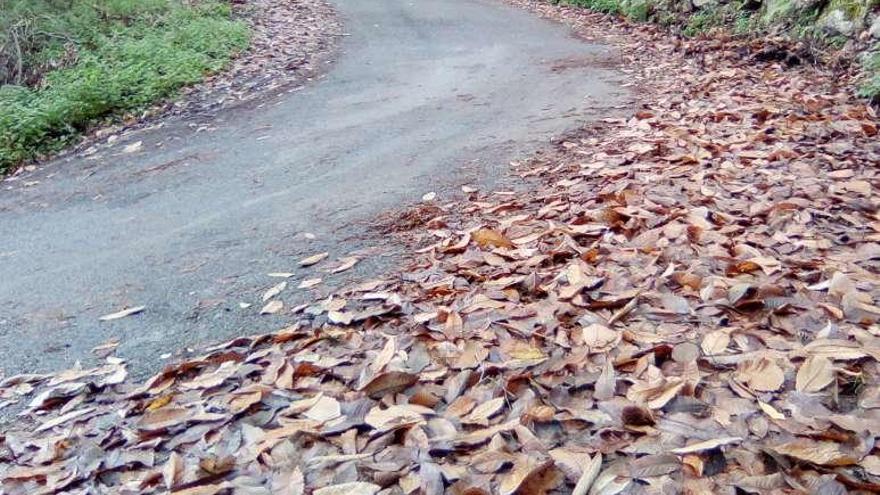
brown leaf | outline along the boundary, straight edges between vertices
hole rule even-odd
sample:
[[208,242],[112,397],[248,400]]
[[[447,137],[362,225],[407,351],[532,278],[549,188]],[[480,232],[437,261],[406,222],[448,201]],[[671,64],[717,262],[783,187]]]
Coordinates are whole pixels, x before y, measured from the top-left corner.
[[373,397],[379,397],[387,393],[392,393],[402,391],[419,381],[418,376],[411,373],[400,371],[388,371],[375,376],[365,385],[360,389],[367,395]]
[[313,493],[315,495],[374,495],[382,488],[379,486],[371,483],[363,482],[348,482],[350,483],[345,483],[328,486],[315,489]]
[[277,300],[273,300],[268,303],[261,309],[260,314],[262,315],[273,314],[277,313],[282,309],[284,305],[282,301]]
[[722,354],[727,348],[730,342],[730,337],[728,333],[720,330],[708,333],[703,339],[701,346],[703,353],[708,356],[712,356]]
[[585,495],[589,492],[592,485],[601,470],[602,462],[602,453],[596,453],[596,455],[587,462],[580,477],[570,495]]
[[547,461],[540,463],[528,458],[524,458],[515,463],[513,469],[501,481],[498,492],[502,495],[527,494],[542,495],[555,488],[562,480],[562,475],[555,467],[553,461]]
[[514,244],[497,231],[486,228],[481,228],[472,233],[471,238],[482,248],[493,247],[506,248],[510,249],[514,248]]
[[262,297],[262,301],[265,302],[271,299],[281,293],[287,286],[287,282],[282,282],[269,289],[264,293]]
[[843,466],[855,464],[858,461],[850,455],[841,452],[838,444],[831,442],[815,442],[802,439],[784,443],[771,448],[779,454],[790,456],[798,460],[809,462],[814,464],[832,466]]
[[669,454],[658,454],[644,456],[630,463],[629,464],[630,475],[635,478],[643,479],[656,477],[672,473],[681,469],[681,462],[677,456]]
[[590,324],[582,330],[582,335],[585,345],[587,345],[592,353],[606,352],[618,344],[622,337],[621,332],[614,331],[603,325],[597,324]]
[[357,257],[348,257],[339,260],[343,262],[338,266],[330,271],[330,273],[335,274],[341,273],[346,271],[354,267],[361,259]]
[[182,480],[185,467],[183,458],[173,451],[164,465],[162,472],[163,479],[166,489],[170,490],[179,485]]
[[595,390],[593,395],[594,399],[602,401],[611,399],[615,395],[616,387],[616,374],[613,364],[610,359],[606,359],[603,369],[595,385]]
[[680,455],[693,453],[710,450],[726,445],[742,442],[740,441],[744,440],[740,437],[723,437],[690,444],[684,447],[673,449],[668,452]]
[[319,263],[325,259],[329,256],[329,252],[323,252],[308,257],[303,259],[298,262],[301,267],[307,267],[312,266]]
[[462,422],[473,424],[487,425],[489,418],[499,413],[504,406],[506,401],[502,396],[482,403],[476,406],[466,417],[462,418]]
[[184,424],[194,415],[192,410],[182,407],[163,407],[163,408],[146,413],[137,423],[138,428],[142,430],[151,431],[159,430]]
[[784,381],[784,372],[773,360],[766,358],[759,358],[759,359],[744,361],[737,370],[737,379],[749,385],[753,390],[765,392],[770,392],[778,390],[782,385]]
[[832,362],[828,359],[824,357],[815,355],[810,355],[804,362],[799,369],[796,376],[796,388],[799,392],[810,393],[818,392],[835,380],[835,374]]

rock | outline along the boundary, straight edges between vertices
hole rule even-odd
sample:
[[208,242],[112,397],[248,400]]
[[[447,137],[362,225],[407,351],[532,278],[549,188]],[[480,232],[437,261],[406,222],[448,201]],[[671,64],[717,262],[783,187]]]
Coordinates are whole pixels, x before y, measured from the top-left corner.
[[829,11],[822,16],[819,22],[820,26],[827,32],[833,35],[839,35],[848,36],[852,35],[856,27],[856,23],[849,19],[846,13],[842,10],[838,9],[834,9]]
[[718,4],[718,0],[691,0],[691,2],[694,8],[699,9]]
[[870,36],[876,39],[880,39],[880,15],[878,15],[873,21],[868,31]]

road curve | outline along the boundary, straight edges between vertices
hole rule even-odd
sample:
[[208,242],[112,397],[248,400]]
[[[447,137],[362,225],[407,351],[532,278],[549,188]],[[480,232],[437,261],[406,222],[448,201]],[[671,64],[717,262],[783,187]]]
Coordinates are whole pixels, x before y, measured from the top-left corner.
[[[538,147],[554,135],[600,115],[597,108],[616,104],[624,95],[611,74],[594,63],[605,51],[573,38],[565,29],[493,0],[335,0],[347,34],[340,42],[336,63],[321,81],[254,106],[226,111],[210,121],[172,120],[161,128],[140,133],[95,156],[51,163],[0,190],[0,370],[7,373],[48,371],[91,359],[90,349],[114,337],[122,341],[117,354],[129,360],[136,375],[151,372],[163,364],[163,353],[282,326],[289,316],[258,316],[261,292],[279,281],[266,276],[270,272],[296,272],[290,285],[309,275],[295,266],[299,257],[326,250],[337,256],[383,243],[365,234],[363,219],[417,200],[429,190],[448,196],[463,182],[491,184],[509,160]],[[352,275],[365,278],[381,272],[392,260],[375,255]],[[142,314],[109,322],[99,322],[99,316],[137,304],[147,306]],[[123,154],[123,146],[141,139],[142,150]],[[290,304],[301,292],[290,288],[281,296]]]

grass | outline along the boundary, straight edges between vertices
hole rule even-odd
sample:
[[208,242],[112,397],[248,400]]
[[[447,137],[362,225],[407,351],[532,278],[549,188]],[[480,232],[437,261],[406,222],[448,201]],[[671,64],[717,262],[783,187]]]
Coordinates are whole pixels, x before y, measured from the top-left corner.
[[587,8],[599,12],[611,14],[622,14],[621,3],[617,0],[556,0],[556,3],[562,3]]
[[247,46],[249,32],[244,24],[231,18],[230,6],[218,0],[98,0],[0,0],[0,141],[0,170],[64,146],[89,127],[103,119],[135,111],[174,94],[182,86],[199,81],[208,73],[221,69],[234,54]]
[[864,78],[859,91],[860,96],[870,99],[876,104],[880,104],[880,42],[874,45],[874,50],[865,56],[864,69]]

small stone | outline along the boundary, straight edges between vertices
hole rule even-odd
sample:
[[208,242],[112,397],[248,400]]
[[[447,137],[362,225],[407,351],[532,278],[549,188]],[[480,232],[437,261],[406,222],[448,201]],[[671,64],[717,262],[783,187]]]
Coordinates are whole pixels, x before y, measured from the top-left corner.
[[855,29],[855,23],[851,20],[848,19],[846,13],[841,10],[837,9],[824,14],[820,21],[822,28],[833,34],[837,34],[847,36],[851,35]]

